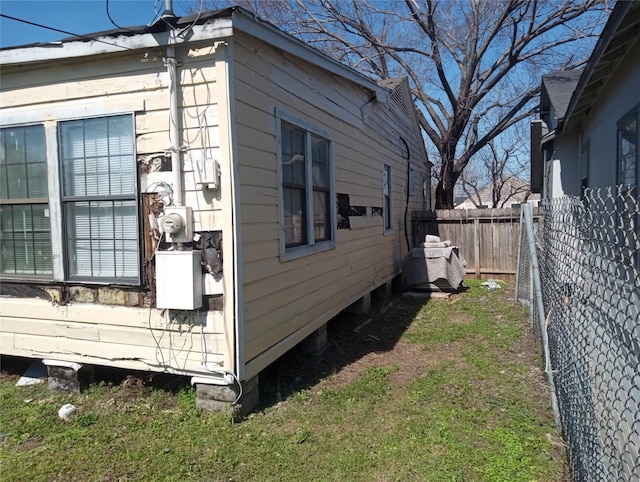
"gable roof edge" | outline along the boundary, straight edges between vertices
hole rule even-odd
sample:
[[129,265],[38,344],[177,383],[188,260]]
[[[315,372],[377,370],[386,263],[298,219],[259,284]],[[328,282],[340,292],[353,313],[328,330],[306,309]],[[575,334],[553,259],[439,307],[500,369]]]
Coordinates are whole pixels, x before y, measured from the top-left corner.
[[559,123],[557,129],[560,133],[571,120],[577,105],[594,71],[600,60],[606,51],[616,31],[621,24],[624,18],[631,7],[632,2],[622,1],[617,1],[589,59],[574,91],[566,111],[563,121]]

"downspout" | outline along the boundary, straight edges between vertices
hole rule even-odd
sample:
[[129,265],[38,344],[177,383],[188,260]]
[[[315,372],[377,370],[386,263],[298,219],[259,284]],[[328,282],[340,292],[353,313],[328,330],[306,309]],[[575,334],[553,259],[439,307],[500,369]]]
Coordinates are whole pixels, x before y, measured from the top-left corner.
[[409,239],[408,230],[408,225],[407,221],[408,213],[410,198],[410,174],[411,170],[410,151],[408,144],[402,136],[400,136],[400,139],[403,143],[406,149],[407,171],[406,196],[404,214],[404,228],[405,240],[407,245],[407,249],[410,254],[411,251],[411,247]]

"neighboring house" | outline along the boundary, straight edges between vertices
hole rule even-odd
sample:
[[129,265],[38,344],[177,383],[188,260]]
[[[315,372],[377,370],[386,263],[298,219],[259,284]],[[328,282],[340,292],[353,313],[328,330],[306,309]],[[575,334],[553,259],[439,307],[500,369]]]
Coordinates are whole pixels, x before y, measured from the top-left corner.
[[[510,208],[521,204],[527,201],[537,207],[540,198],[538,194],[531,194],[531,192],[529,184],[514,176],[507,176],[501,183],[498,199],[497,208]],[[467,198],[463,199],[458,203],[456,203],[455,209],[468,209],[489,208],[493,208],[493,196],[494,186],[490,185]]]
[[[612,12],[609,20],[585,68],[580,71],[558,72],[545,75],[542,79],[541,109],[542,147],[544,165],[543,198],[554,198],[566,195],[580,195],[584,187],[596,188],[622,185],[637,186],[639,181],[638,154],[640,111],[640,51],[639,32],[640,2],[618,2]],[[532,152],[541,147],[533,145]]]
[[256,403],[258,373],[308,336],[326,337],[326,322],[356,301],[365,303],[375,288],[389,288],[409,247],[407,211],[429,208],[430,193],[417,187],[420,179],[430,179],[430,170],[406,78],[381,86],[238,7],[184,18],[165,17],[151,26],[117,30],[1,51],[1,141],[0,166],[2,178],[0,353],[45,359],[50,367],[76,367],[73,362],[190,375],[198,386],[222,385],[239,392],[235,381],[242,380],[246,407]]
[[[574,480],[638,480],[640,435],[640,386],[638,382],[640,347],[640,200],[638,188],[640,178],[640,2],[617,1],[590,58],[581,72],[555,73],[544,76],[542,82],[541,111],[542,121],[532,128],[532,153],[542,148],[544,168],[531,170],[540,173],[543,199],[543,219],[538,239],[542,297],[544,308],[540,323],[549,339],[551,358],[548,367],[554,378]],[[541,138],[540,145],[535,145],[536,136]]]

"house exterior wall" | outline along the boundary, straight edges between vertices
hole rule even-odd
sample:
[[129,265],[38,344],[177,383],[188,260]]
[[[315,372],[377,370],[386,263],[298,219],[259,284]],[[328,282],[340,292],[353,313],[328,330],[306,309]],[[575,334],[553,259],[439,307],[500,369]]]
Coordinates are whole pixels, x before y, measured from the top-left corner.
[[[0,315],[0,350],[3,354],[204,376],[232,371],[246,381],[345,308],[400,274],[400,259],[408,250],[411,211],[429,209],[429,171],[407,84],[396,84],[392,102],[375,98],[384,90],[366,81],[362,85],[286,53],[240,31],[220,42],[209,38],[176,45],[180,183],[171,172],[172,147],[170,109],[171,74],[167,71],[166,48],[87,56],[85,42],[76,43],[83,53],[74,58],[74,45],[65,44],[64,59],[2,66],[0,128],[43,123],[47,130],[47,163],[49,172],[52,242],[57,265],[53,279],[2,276]],[[71,282],[66,276],[62,260],[64,244],[59,172],[58,132],[62,121],[116,115],[132,115],[138,187],[142,283],[123,286],[112,282]],[[350,227],[337,230],[337,215],[331,213],[330,248],[292,257],[285,253],[280,217],[279,116],[303,121],[330,139],[332,157],[330,211],[335,211],[336,194],[348,195]],[[153,218],[175,200],[192,209],[194,234],[220,234],[223,255],[222,272],[213,284],[209,275],[203,275],[215,293],[205,296],[202,309],[187,311],[156,308],[155,286],[168,278],[178,290],[189,280],[171,279],[171,273],[155,273],[154,251],[169,249],[155,239]],[[219,164],[219,187],[212,188],[199,185],[195,171],[200,160],[213,157]],[[383,191],[383,172],[391,172],[389,202]],[[385,208],[391,205],[391,226],[385,226]]]
[[545,171],[543,183],[544,188],[544,197],[549,198],[555,198],[567,195],[580,195],[580,175],[578,153],[576,137],[577,132],[570,132],[554,138],[550,159],[545,159]]
[[[0,353],[147,370],[164,370],[186,374],[209,374],[211,366],[232,370],[234,366],[233,313],[223,312],[218,302],[194,312],[154,309],[154,273],[146,268],[143,286],[117,286],[95,283],[65,283],[3,276],[3,298],[0,304]],[[121,113],[134,114],[135,150],[139,172],[140,206],[139,220],[146,225],[151,193],[166,192],[161,183],[174,184],[166,154],[170,149],[169,123],[169,76],[160,51],[143,61],[143,51],[85,57],[52,62],[2,67],[0,124],[4,127],[40,122],[55,129],[60,121]],[[195,232],[226,231],[231,224],[229,213],[231,185],[229,165],[224,163],[230,148],[227,135],[228,112],[218,100],[225,91],[226,54],[221,45],[210,42],[178,47],[179,111],[185,204],[193,209],[193,228]],[[195,184],[193,166],[202,156],[202,148],[220,161],[221,187],[216,190],[204,190]],[[148,225],[140,235],[145,235],[142,264],[153,265],[153,250]],[[51,207],[53,238],[61,236],[60,212]],[[233,299],[232,276],[223,276],[222,284],[229,300]],[[222,272],[233,273],[230,256],[224,263]],[[40,293],[44,299],[37,299],[25,293]],[[60,194],[49,192],[50,199],[55,199]],[[54,129],[52,148],[56,151]],[[54,256],[61,257],[62,253],[54,250]]]
[[584,142],[589,142],[590,150],[589,187],[606,187],[616,185],[616,171],[615,167],[617,151],[617,122],[635,106],[640,102],[640,91],[638,87],[640,83],[640,41],[636,41],[635,46],[631,47],[627,55],[607,83],[583,124],[581,135]]
[[[595,188],[616,186],[617,122],[635,106],[640,102],[640,47],[640,42],[636,41],[635,47],[630,48],[626,56],[604,86],[592,108],[582,121],[580,126],[560,133],[554,141],[554,150],[553,159],[546,163],[546,173],[545,177],[547,197],[559,197],[565,195],[579,195],[582,183],[581,171],[588,172],[588,187]],[[587,164],[584,145],[588,145],[588,167],[581,164]]]
[[[403,123],[400,116],[386,104],[372,100],[371,93],[352,83],[335,77],[300,59],[283,55],[271,47],[248,36],[235,36],[234,40],[235,106],[242,231],[242,272],[244,347],[247,378],[255,374],[352,303],[400,273],[400,258],[407,250],[404,227],[407,178],[407,161],[400,135],[407,141],[414,185],[411,189],[407,223],[410,227],[410,211],[422,209],[422,176],[430,177],[411,121]],[[283,112],[327,134],[333,143],[335,194],[348,194],[350,206],[365,207],[368,215],[349,217],[350,229],[335,229],[335,247],[292,259],[282,257],[281,242],[283,235],[279,221],[277,112]],[[382,174],[384,164],[391,166],[393,221],[392,230],[384,231],[383,216],[371,214],[371,208],[383,207]]]

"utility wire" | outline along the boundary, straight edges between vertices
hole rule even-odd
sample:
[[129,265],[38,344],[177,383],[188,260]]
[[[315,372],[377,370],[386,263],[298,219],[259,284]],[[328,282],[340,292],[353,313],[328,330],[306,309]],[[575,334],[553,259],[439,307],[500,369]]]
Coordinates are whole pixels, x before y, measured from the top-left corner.
[[109,4],[109,0],[106,0],[106,13],[109,20],[114,26],[120,29],[125,29],[122,27],[114,21],[110,13]]
[[91,40],[108,45],[120,48],[127,50],[133,50],[127,47],[113,43],[108,42],[85,35],[81,35],[63,30],[29,21],[1,13],[0,12],[0,17],[26,24],[49,30],[84,39]]
[[[109,20],[114,26],[122,30],[130,32],[134,32],[135,31],[127,27],[123,27],[117,23],[115,21],[112,16],[110,12],[110,0],[106,0],[106,13]],[[159,15],[154,4],[154,17],[146,26],[148,27],[154,24],[160,14]],[[160,0],[156,0],[156,3]]]

